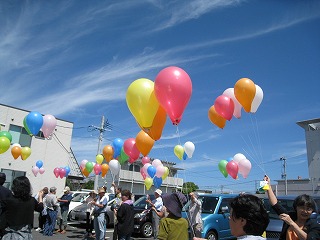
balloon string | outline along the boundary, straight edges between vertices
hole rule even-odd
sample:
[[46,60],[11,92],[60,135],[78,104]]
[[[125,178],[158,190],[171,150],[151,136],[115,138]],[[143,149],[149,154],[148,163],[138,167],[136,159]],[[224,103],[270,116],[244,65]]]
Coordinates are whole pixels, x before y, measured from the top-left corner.
[[178,125],[176,125],[177,127],[176,128],[176,132],[178,139],[178,144],[181,145],[180,136]]

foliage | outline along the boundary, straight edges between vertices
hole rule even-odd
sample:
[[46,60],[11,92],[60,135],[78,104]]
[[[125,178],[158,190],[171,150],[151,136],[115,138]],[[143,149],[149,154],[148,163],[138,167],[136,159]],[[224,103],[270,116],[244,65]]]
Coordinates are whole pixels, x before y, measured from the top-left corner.
[[184,184],[183,182],[182,193],[186,194],[190,194],[189,193],[197,190],[198,189],[200,188],[194,183],[192,182],[185,182]]
[[94,181],[93,180],[89,180],[89,181],[83,184],[82,188],[86,189],[90,189],[93,190],[94,188]]

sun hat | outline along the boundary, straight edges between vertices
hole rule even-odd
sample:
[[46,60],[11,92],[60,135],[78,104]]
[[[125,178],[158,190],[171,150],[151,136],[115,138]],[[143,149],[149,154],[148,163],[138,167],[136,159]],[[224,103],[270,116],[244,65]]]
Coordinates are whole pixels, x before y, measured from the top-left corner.
[[66,186],[63,191],[64,192],[70,192],[70,188],[67,186]]
[[164,194],[162,197],[163,203],[169,212],[171,213],[175,216],[180,218],[181,216],[181,212],[183,207],[187,201],[187,199],[185,196],[185,195],[180,192],[176,192],[174,193],[168,194]]
[[105,190],[102,186],[100,189],[99,187],[98,193],[105,193]]
[[160,189],[156,189],[155,192],[156,193],[161,196],[162,195],[162,191]]

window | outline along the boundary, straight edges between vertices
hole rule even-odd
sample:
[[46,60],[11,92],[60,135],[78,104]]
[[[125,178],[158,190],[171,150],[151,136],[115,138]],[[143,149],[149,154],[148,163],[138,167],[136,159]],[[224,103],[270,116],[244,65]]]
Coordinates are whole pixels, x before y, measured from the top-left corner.
[[140,172],[140,166],[133,164],[132,163],[129,167],[129,171]]
[[27,173],[22,171],[18,171],[7,169],[1,169],[1,173],[2,172],[6,174],[6,182],[2,185],[5,187],[9,189],[11,189],[13,179],[15,179],[17,177],[21,176],[25,176],[26,174]]
[[[32,138],[25,129],[26,128],[19,126],[10,124],[9,131],[12,136],[12,144],[17,143],[18,143],[23,147],[28,146],[26,147],[30,147]],[[35,136],[36,138],[45,139],[42,131],[38,131],[40,132]]]

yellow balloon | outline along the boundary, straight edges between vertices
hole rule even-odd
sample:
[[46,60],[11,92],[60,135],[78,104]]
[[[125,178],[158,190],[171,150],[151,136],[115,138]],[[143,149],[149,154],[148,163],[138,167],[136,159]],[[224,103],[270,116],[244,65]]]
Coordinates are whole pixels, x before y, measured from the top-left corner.
[[174,148],[174,154],[181,160],[182,160],[184,152],[184,150],[183,146],[179,145],[176,145]]
[[102,154],[98,154],[96,157],[96,161],[98,164],[102,164],[102,163],[104,159],[103,155]]
[[132,114],[135,118],[141,128],[147,128],[145,129],[151,128],[154,119],[159,107],[159,104],[154,92],[154,82],[148,79],[142,78],[138,79],[131,83],[127,90],[126,97],[127,106]]
[[21,148],[21,158],[22,160],[26,160],[31,154],[31,149],[28,147],[25,147]]
[[169,168],[168,167],[164,167],[165,170],[162,176],[162,179],[165,180],[169,174]]
[[146,187],[146,188],[148,191],[151,187],[153,183],[153,182],[152,178],[148,177],[144,180],[144,183]]

